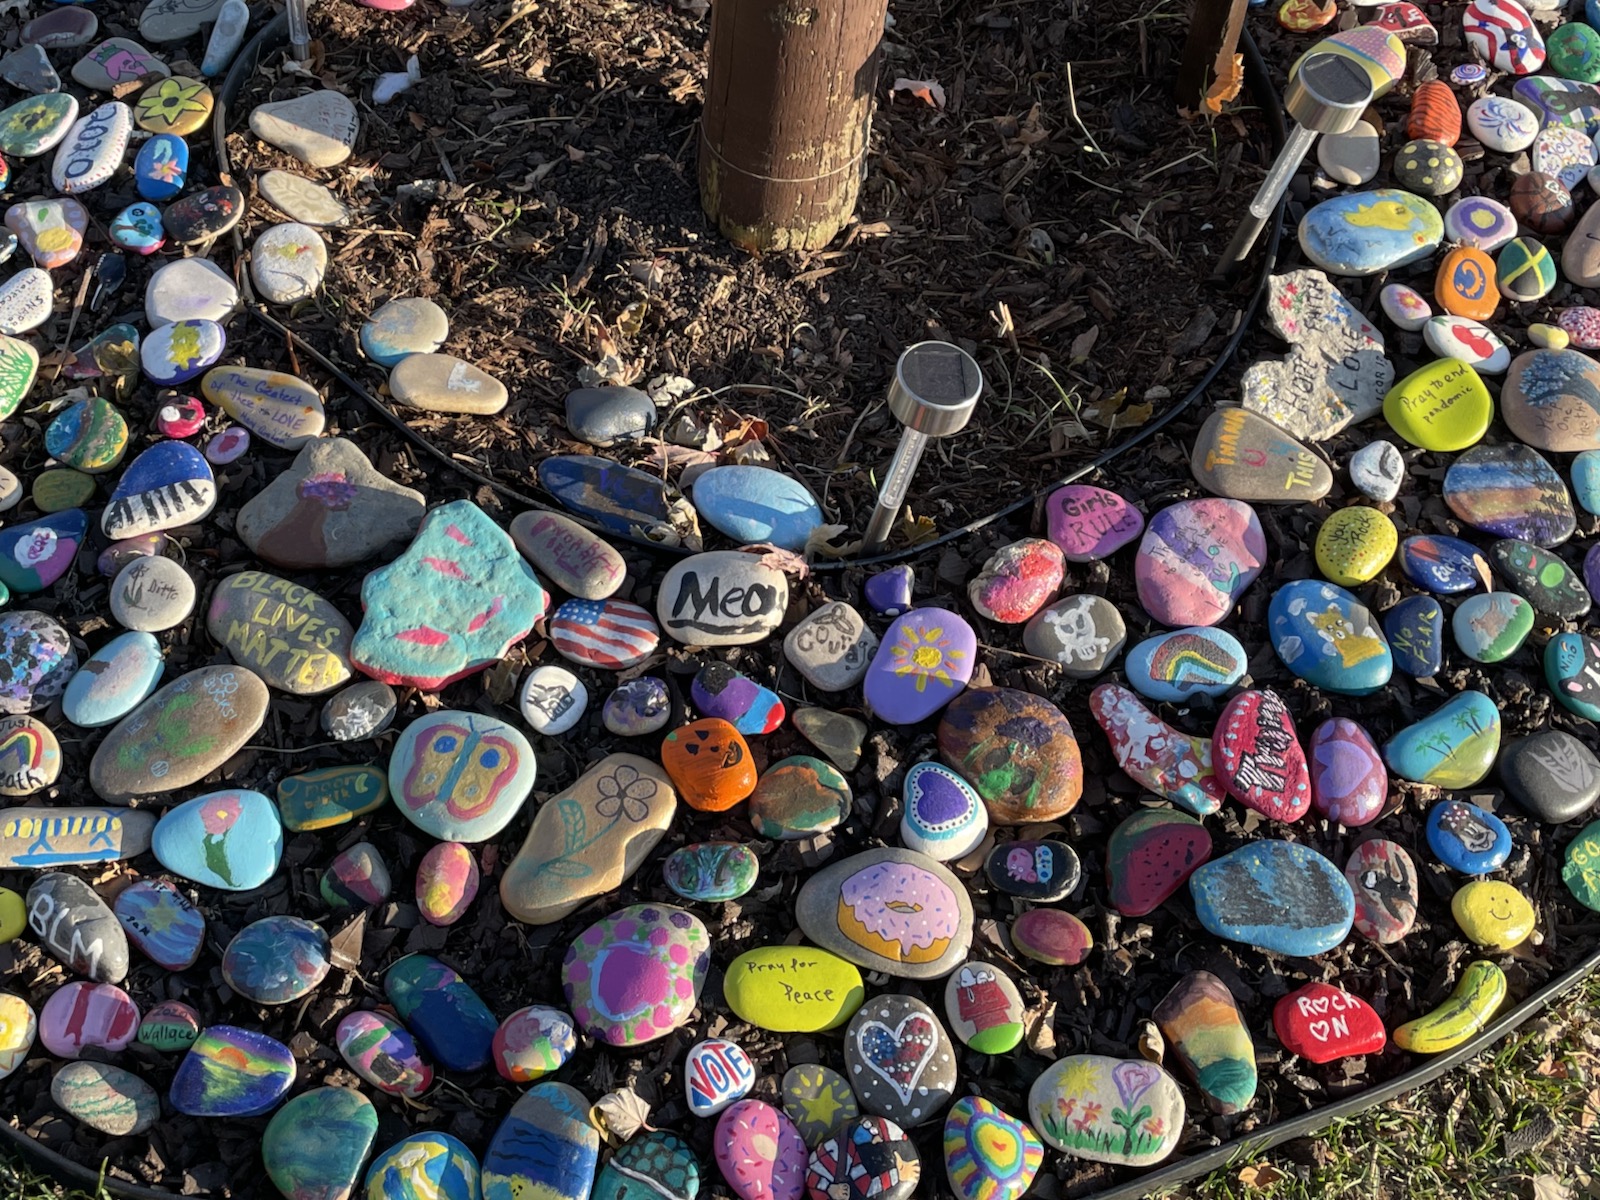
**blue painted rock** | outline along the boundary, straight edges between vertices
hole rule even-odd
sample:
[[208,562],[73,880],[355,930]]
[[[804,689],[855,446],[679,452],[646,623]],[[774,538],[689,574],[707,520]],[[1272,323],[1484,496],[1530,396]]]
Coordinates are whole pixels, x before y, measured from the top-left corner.
[[638,536],[644,531],[659,525],[670,525],[670,506],[674,495],[666,484],[656,476],[600,457],[585,455],[551,455],[538,463],[539,484],[568,510],[591,520],[610,533]]
[[48,588],[69,570],[83,541],[87,528],[87,518],[81,509],[71,509],[0,530],[0,582],[14,594],[34,593]]
[[[322,433],[327,416],[318,391],[293,376],[250,367],[222,366],[209,371],[202,381],[202,392],[206,398],[254,435],[281,449],[297,450]],[[203,280],[214,298],[208,298],[208,306],[216,307],[229,298],[226,294],[218,295],[216,285]],[[147,312],[151,303],[147,291]]]
[[508,535],[473,502],[461,500],[434,509],[424,520],[412,544],[400,558],[368,575],[362,585],[363,620],[351,647],[351,661],[365,673],[390,684],[407,684],[430,692],[500,660],[511,646],[522,639],[544,612],[549,598]]
[[499,1022],[465,980],[447,965],[427,955],[411,954],[392,965],[385,978],[385,995],[425,1052],[449,1071],[476,1071],[489,1063],[492,1044]]
[[430,1131],[409,1136],[377,1156],[369,1167],[363,1186],[362,1200],[481,1200],[480,1165],[469,1147],[449,1134]]
[[476,859],[467,847],[458,842],[442,842],[430,849],[418,865],[415,892],[419,913],[430,925],[443,926],[454,924],[467,912],[480,887],[480,872]]
[[266,1173],[286,1200],[333,1200],[354,1195],[379,1122],[377,1111],[366,1097],[352,1088],[325,1086],[302,1093],[284,1104],[274,1115],[262,1135],[261,1154]]
[[482,1165],[482,1200],[588,1200],[598,1162],[599,1132],[589,1121],[590,1102],[577,1090],[562,1083],[540,1082],[523,1094],[499,1125],[484,1154]]
[[60,1068],[51,1081],[51,1098],[60,1107],[88,1127],[112,1137],[133,1136],[147,1131],[160,1118],[160,1100],[154,1089],[139,1077],[118,1067],[98,1062],[71,1062]]
[[[810,755],[795,755],[773,764],[759,779],[749,797],[749,821],[759,835],[777,840],[800,840],[834,829],[849,816],[853,800],[849,783],[831,764]],[[690,787],[684,786],[685,798],[693,807],[710,808],[696,802]]]
[[1384,764],[1370,736],[1362,726],[1347,718],[1331,718],[1322,722],[1311,735],[1308,753],[1312,802],[1324,817],[1350,827],[1363,825],[1377,818],[1388,796],[1388,782]]
[[673,1134],[657,1131],[634,1137],[607,1160],[595,1181],[593,1196],[610,1200],[694,1200],[701,1190],[698,1160],[686,1143]]
[[1141,511],[1115,492],[1085,484],[1074,484],[1055,490],[1046,502],[1049,538],[1061,549],[1067,561],[1080,563],[1104,559],[1140,535],[1144,526],[1144,517]]
[[1479,530],[1548,547],[1563,543],[1575,530],[1576,518],[1565,483],[1551,465],[1532,448],[1518,444],[1476,447],[1459,456],[1446,471],[1443,487],[1446,503],[1461,520]]
[[770,734],[781,725],[785,715],[785,708],[777,694],[755,682],[725,663],[711,662],[702,667],[693,677],[690,693],[693,704],[702,717],[717,717],[728,722],[745,735]]
[[176,197],[183,189],[186,180],[190,155],[185,139],[177,134],[163,133],[149,137],[136,156],[133,169],[136,188],[140,196],[149,201],[165,201]]
[[128,445],[128,427],[120,412],[103,399],[96,397],[71,404],[51,421],[45,432],[45,446],[50,455],[64,465],[91,474],[100,474],[114,469],[121,462]]
[[1413,263],[1431,255],[1443,238],[1443,221],[1436,207],[1425,199],[1400,189],[1380,189],[1338,196],[1315,205],[1302,219],[1299,228],[1299,244],[1308,259],[1331,274],[1365,276]]
[[1027,1192],[1041,1165],[1044,1147],[1030,1126],[981,1097],[968,1096],[958,1099],[947,1114],[942,1139],[947,1179],[959,1200],[1017,1200]]
[[1544,668],[1546,679],[1553,693],[1571,711],[1590,720],[1600,720],[1600,642],[1584,634],[1567,632],[1557,635],[1547,644],[1544,655]]
[[1090,709],[1109,740],[1117,765],[1135,781],[1200,817],[1219,810],[1227,792],[1214,770],[1211,739],[1191,736],[1165,723],[1148,710],[1132,691],[1114,684],[1102,684],[1091,693]]
[[291,916],[270,916],[247,925],[229,942],[222,960],[223,977],[234,990],[251,1002],[264,1005],[288,1004],[301,998],[325,978],[331,966],[329,938],[319,925]]
[[[109,231],[111,241],[120,248],[133,250],[142,255],[152,254],[164,245],[165,239],[160,210],[153,204],[141,201],[128,206],[120,211],[110,224]],[[137,349],[139,343],[135,340],[132,345]]]
[[732,842],[707,842],[681,847],[670,854],[663,865],[663,877],[669,889],[682,898],[693,901],[714,903],[738,898],[753,888],[758,877],[759,860],[751,846]]
[[1579,576],[1558,556],[1524,541],[1508,538],[1496,542],[1490,548],[1490,555],[1498,571],[1509,581],[1514,592],[1527,600],[1537,612],[1565,619],[1575,619],[1588,613],[1592,603],[1590,594]]
[[257,791],[221,791],[192,799],[169,810],[158,822],[151,843],[158,860],[169,870],[202,885],[233,891],[248,891],[260,886],[276,872],[284,846],[279,813],[269,798]]
[[1065,715],[1045,698],[1011,688],[981,688],[966,691],[945,708],[938,729],[939,754],[945,763],[963,776],[982,798],[994,823],[1009,824],[1054,820],[1073,810],[1082,794],[1084,769],[1078,744]]
[[216,321],[201,319],[177,321],[154,329],[141,341],[140,352],[141,367],[146,377],[159,386],[172,387],[198,377],[220,359],[226,347],[226,332]]
[[1128,653],[1125,668],[1130,687],[1152,700],[1184,703],[1196,696],[1220,697],[1242,678],[1249,659],[1238,639],[1225,630],[1196,626],[1158,635],[1140,642]]
[[1158,809],[1140,809],[1121,823],[1111,834],[1106,851],[1106,878],[1112,905],[1124,915],[1138,917],[1152,912],[1180,889],[1192,873],[1211,857],[1212,839],[1200,821],[1180,812]]
[[803,550],[810,535],[823,521],[822,511],[808,490],[795,479],[767,467],[734,465],[714,467],[695,478],[691,496],[698,512],[713,527],[741,544],[769,543],[796,552]]
[[335,1037],[336,1046],[347,1064],[364,1080],[385,1093],[413,1098],[420,1096],[433,1084],[433,1069],[421,1059],[413,1039],[399,1023],[382,1012],[360,1010],[349,1013],[339,1022]]
[[863,598],[874,613],[885,616],[897,617],[910,609],[914,584],[914,570],[908,565],[903,564],[876,573],[868,577],[863,586]]
[[1216,625],[1231,611],[1234,603],[1259,574],[1266,557],[1265,538],[1257,515],[1246,502],[1210,498],[1180,502],[1164,509],[1151,518],[1135,559],[1135,576],[1140,604],[1158,621],[1169,626]]
[[1458,606],[1452,618],[1452,628],[1457,646],[1467,657],[1482,663],[1499,662],[1517,651],[1532,630],[1535,616],[1533,606],[1522,597],[1510,592],[1496,592],[1471,596]]
[[1311,580],[1296,580],[1285,585],[1273,595],[1268,612],[1272,644],[1279,658],[1299,677],[1323,689],[1345,695],[1368,695],[1387,683],[1393,672],[1392,652],[1367,608],[1351,593],[1332,584]]
[[765,564],[760,556],[731,551],[694,554],[677,562],[666,572],[659,586],[656,613],[663,629],[680,643],[692,646],[743,645],[763,640],[782,622],[788,603],[788,584],[783,572]]
[[38,877],[28,889],[26,900],[28,926],[42,945],[74,972],[96,982],[119,983],[126,977],[129,961],[127,938],[113,913],[88,884],[64,872],[50,872]]
[[319,884],[319,893],[330,909],[363,908],[383,903],[390,895],[391,879],[387,866],[377,848],[366,842],[359,842],[339,852],[322,874]]
[[385,771],[373,766],[344,766],[318,769],[282,779],[278,784],[276,800],[284,826],[294,832],[331,828],[345,824],[383,805],[389,794]]
[[693,914],[673,906],[648,904],[626,907],[591,925],[572,942],[562,965],[562,985],[570,1008],[580,1025],[593,1036],[612,1046],[638,1045],[664,1036],[687,1021],[697,1004],[710,963],[710,941],[704,925]]
[[1450,790],[1470,787],[1482,781],[1492,766],[1500,746],[1501,726],[1499,710],[1489,697],[1478,691],[1465,691],[1454,697],[1429,716],[1402,730],[1384,746],[1383,755],[1389,769],[1404,779]]
[[686,1096],[692,1112],[699,1117],[714,1116],[747,1094],[756,1082],[756,1071],[749,1058],[737,1044],[721,1037],[700,1041],[690,1049],[685,1059],[684,1078]]
[[33,610],[13,610],[0,614],[0,714],[24,714],[46,706],[65,691],[78,668],[77,656],[67,631],[49,616]]
[[536,758],[526,738],[511,725],[481,714],[441,709],[412,723],[400,736],[389,759],[389,787],[402,814],[427,833],[443,841],[479,842],[495,836],[514,818],[531,791],[535,776]]
[[75,1059],[86,1049],[115,1053],[127,1047],[134,1040],[140,1021],[139,1008],[124,990],[112,984],[72,981],[56,989],[41,1009],[38,1018],[38,1038],[50,1053],[60,1058]]
[[518,1010],[501,1023],[493,1039],[492,1050],[495,1068],[503,1078],[516,1083],[532,1082],[560,1068],[577,1049],[577,1030],[573,1019],[559,1009],[542,1005],[534,1005]]
[[1476,546],[1461,539],[1440,535],[1408,537],[1402,541],[1399,552],[1401,567],[1408,580],[1418,587],[1435,594],[1456,594],[1481,585],[1487,588],[1491,582],[1488,560]]
[[906,773],[902,787],[903,809],[900,824],[901,841],[905,848],[923,853],[939,861],[950,861],[962,858],[982,841],[989,828],[989,813],[977,792],[955,772],[936,763],[922,762],[911,767]]
[[[1573,460],[1571,466],[1571,482],[1573,495],[1583,510],[1591,514],[1600,513],[1600,450],[1580,452]],[[1600,319],[1596,319],[1597,332],[1600,332]]]
[[1514,846],[1509,829],[1498,817],[1476,805],[1448,799],[1435,805],[1429,811],[1426,826],[1426,836],[1430,848],[1444,866],[1465,874],[1480,875],[1497,870],[1509,857]]
[[435,303],[427,298],[412,297],[390,300],[374,312],[360,327],[359,338],[363,352],[381,366],[392,368],[410,353],[436,353],[448,337],[449,327],[447,314]]
[[218,1024],[205,1029],[190,1048],[174,1076],[167,1099],[177,1112],[196,1118],[260,1116],[275,1109],[292,1085],[296,1074],[295,1059],[287,1046],[262,1032]]
[[976,663],[977,635],[963,618],[947,609],[917,608],[897,617],[888,628],[863,681],[864,698],[869,709],[880,719],[895,725],[912,725],[935,714],[965,689]]
[[1281,841],[1259,840],[1201,866],[1188,879],[1200,923],[1215,936],[1252,945],[1269,952],[1306,958],[1339,946],[1352,927],[1355,900],[1348,881],[1331,862],[1309,847]]
[[137,1039],[139,1043],[164,1052],[188,1049],[199,1036],[201,1029],[198,1015],[192,1007],[180,1001],[164,1001],[143,1014]]
[[835,861],[806,879],[795,902],[797,922],[807,937],[826,950],[857,965],[903,978],[928,979],[945,976],[966,958],[972,935],[972,906],[966,889],[948,869],[925,855],[907,850],[878,848]]
[[100,522],[106,536],[114,540],[156,533],[202,521],[215,507],[217,492],[213,471],[198,450],[184,442],[166,439],[141,453],[122,475]]
[[1442,606],[1432,596],[1410,596],[1384,614],[1383,629],[1392,651],[1396,669],[1415,678],[1429,678],[1438,671],[1442,663],[1444,622]]
[[1232,698],[1222,710],[1213,739],[1213,759],[1217,775],[1232,796],[1246,806],[1272,819],[1288,822],[1298,820],[1310,808],[1311,792],[1308,765],[1291,717],[1280,696],[1269,690],[1247,690]]
[[164,879],[136,881],[118,894],[113,905],[113,911],[131,943],[161,967],[174,972],[185,970],[196,962],[203,944],[206,928],[205,917],[175,885]]

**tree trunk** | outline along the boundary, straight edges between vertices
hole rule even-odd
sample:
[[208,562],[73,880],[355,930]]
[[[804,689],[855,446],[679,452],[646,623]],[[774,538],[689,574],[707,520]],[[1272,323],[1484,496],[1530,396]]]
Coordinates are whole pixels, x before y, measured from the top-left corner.
[[1243,84],[1242,60],[1236,51],[1247,13],[1248,0],[1195,0],[1189,31],[1176,78],[1175,99],[1180,109],[1190,113],[1215,115],[1220,113],[1223,105],[1237,96]]
[[863,175],[887,0],[713,0],[709,68],[699,154],[701,205],[729,240],[749,251],[823,248],[853,214]]

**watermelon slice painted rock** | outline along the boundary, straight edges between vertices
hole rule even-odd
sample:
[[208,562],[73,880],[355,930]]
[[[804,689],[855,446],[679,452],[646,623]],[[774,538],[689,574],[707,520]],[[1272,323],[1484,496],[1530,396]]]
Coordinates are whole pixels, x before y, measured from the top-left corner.
[[1109,740],[1119,767],[1135,781],[1200,817],[1219,810],[1226,790],[1212,769],[1212,740],[1186,734],[1155,717],[1132,690],[1113,684],[1105,684],[1095,689],[1090,698],[1090,708]]
[[1246,806],[1274,820],[1293,822],[1306,814],[1311,802],[1310,778],[1305,754],[1298,740],[1293,721],[1280,696],[1269,690],[1248,690],[1234,697],[1223,709],[1213,741],[1216,772],[1229,793]]
[[1143,809],[1122,822],[1112,834],[1107,848],[1106,871],[1112,905],[1124,915],[1136,917],[1150,913],[1178,890],[1194,870],[1210,858],[1213,840],[1200,821],[1171,809]]

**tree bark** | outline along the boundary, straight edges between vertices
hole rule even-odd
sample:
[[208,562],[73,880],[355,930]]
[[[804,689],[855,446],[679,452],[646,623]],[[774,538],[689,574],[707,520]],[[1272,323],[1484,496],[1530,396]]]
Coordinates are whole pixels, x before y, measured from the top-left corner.
[[749,251],[818,249],[830,242],[852,215],[863,176],[887,0],[713,0],[709,68],[699,152],[699,179],[703,209],[730,241]]
[[1190,113],[1219,115],[1223,105],[1238,96],[1243,80],[1242,60],[1236,51],[1247,13],[1248,0],[1196,0],[1188,35],[1176,77],[1175,98],[1180,109]]

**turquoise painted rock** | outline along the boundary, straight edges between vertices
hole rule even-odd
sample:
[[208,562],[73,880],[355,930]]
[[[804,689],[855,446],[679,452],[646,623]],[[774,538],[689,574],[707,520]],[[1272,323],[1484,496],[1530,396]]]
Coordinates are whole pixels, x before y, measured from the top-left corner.
[[703,924],[691,913],[669,905],[643,904],[626,907],[591,925],[570,945],[562,967],[562,984],[570,1009],[581,1026],[595,1037],[611,1046],[632,1046],[663,1037],[688,1020],[698,1001],[710,964],[710,938]]
[[497,835],[517,814],[533,788],[536,760],[531,746],[516,728],[500,720],[476,713],[442,709],[411,723],[397,740],[389,762],[389,788],[401,813],[421,830],[442,841],[479,842]]
[[1393,657],[1389,646],[1367,608],[1353,594],[1335,585],[1312,580],[1295,580],[1274,593],[1268,611],[1270,634],[1276,655],[1299,677],[1322,689],[1346,695],[1369,695],[1388,682],[1393,672]]
[[507,533],[474,503],[462,499],[435,509],[425,517],[412,544],[398,559],[370,573],[363,582],[361,596],[365,614],[351,646],[351,661],[375,679],[431,691],[497,662],[528,633],[549,604],[545,591]]
[[664,881],[675,894],[687,900],[699,902],[719,902],[735,899],[747,893],[756,884],[760,862],[751,846],[732,842],[709,842],[686,846],[672,852],[663,865]]
[[1509,592],[1495,592],[1470,596],[1458,606],[1452,618],[1452,628],[1457,646],[1467,657],[1482,663],[1499,662],[1517,651],[1533,628],[1535,617],[1534,607],[1522,596]]
[[1430,256],[1443,239],[1443,220],[1437,208],[1426,199],[1396,188],[1339,195],[1314,206],[1302,219],[1298,231],[1301,248],[1312,262],[1334,275],[1367,276],[1412,263]]
[[448,1070],[466,1072],[480,1069],[489,1062],[493,1037],[500,1024],[471,986],[451,968],[430,956],[414,953],[393,964],[385,978],[385,995],[427,1054]]
[[1478,691],[1463,691],[1427,717],[1402,730],[1383,747],[1383,757],[1390,770],[1404,779],[1450,790],[1474,786],[1482,780],[1492,767],[1500,746],[1501,726],[1499,709],[1489,697]]
[[152,837],[152,849],[163,867],[196,883],[231,891],[249,891],[262,885],[275,873],[282,855],[283,835],[277,810],[269,798],[254,790],[216,792],[190,800],[168,811],[158,822]]
[[673,1134],[657,1131],[633,1138],[608,1160],[596,1180],[593,1195],[598,1200],[695,1200],[699,1193],[699,1168],[697,1159],[686,1143]]
[[296,1074],[295,1059],[287,1046],[262,1032],[218,1024],[203,1030],[181,1062],[169,1090],[168,1101],[177,1112],[196,1118],[260,1116],[275,1109],[292,1085]]
[[230,942],[223,956],[222,971],[226,983],[250,1002],[263,1005],[281,1005],[298,1000],[323,981],[331,967],[329,938],[320,926],[296,917],[283,915],[263,918],[244,927]]
[[480,1165],[469,1147],[449,1134],[430,1131],[409,1136],[378,1155],[369,1168],[364,1183],[364,1200],[481,1200]]
[[1569,710],[1590,720],[1600,720],[1600,642],[1584,634],[1567,632],[1558,635],[1547,644],[1544,655],[1544,668],[1547,681],[1554,694]]
[[1348,880],[1329,860],[1307,846],[1275,840],[1258,840],[1198,868],[1188,880],[1200,924],[1217,937],[1248,944],[1269,952],[1302,957],[1320,954],[1340,944],[1349,932],[1354,920],[1354,895]]
[[1457,457],[1446,472],[1442,489],[1446,503],[1459,519],[1475,528],[1501,537],[1516,538],[1546,549],[1566,541],[1575,530],[1576,517],[1566,485],[1554,468],[1536,451],[1522,444],[1476,446]]
[[1600,911],[1600,821],[1594,821],[1585,826],[1568,845],[1564,853],[1562,878],[1571,895],[1581,904],[1593,911]]
[[329,1086],[317,1088],[293,1098],[274,1114],[262,1136],[261,1153],[267,1175],[287,1200],[341,1200],[353,1196],[361,1177],[361,1169],[378,1128],[378,1115],[370,1100],[353,1089]]
[[380,1090],[395,1095],[414,1098],[426,1091],[434,1082],[433,1069],[422,1060],[412,1037],[396,1020],[381,1012],[359,1010],[348,1014],[341,1020],[335,1034],[335,1044],[345,1061],[360,1077]]
[[1225,630],[1196,626],[1154,636],[1136,645],[1127,655],[1125,669],[1131,687],[1145,697],[1159,701],[1184,703],[1197,696],[1220,697],[1242,678],[1249,659],[1237,638]]
[[824,514],[810,492],[796,479],[762,466],[730,465],[711,468],[695,478],[691,495],[697,511],[708,523],[740,544],[770,543],[791,551],[802,551],[812,531],[822,524]]
[[70,569],[87,532],[87,517],[81,509],[70,509],[0,530],[0,582],[14,594],[34,593],[50,587]]
[[63,713],[69,722],[83,728],[97,728],[115,723],[145,700],[156,689],[165,665],[161,646],[155,636],[147,632],[129,631],[119,635],[95,652],[71,678],[62,697]]
[[598,1162],[599,1132],[589,1121],[589,1101],[577,1090],[563,1083],[539,1083],[525,1092],[502,1121],[484,1155],[482,1166],[482,1200],[588,1200]]

